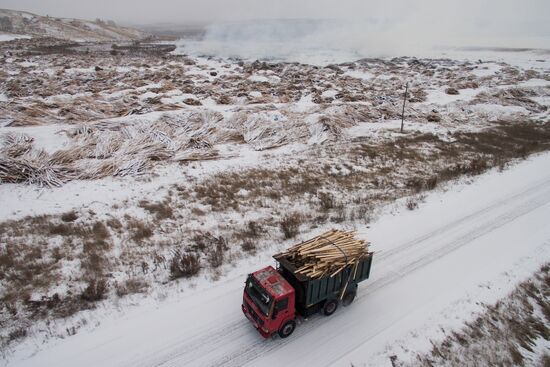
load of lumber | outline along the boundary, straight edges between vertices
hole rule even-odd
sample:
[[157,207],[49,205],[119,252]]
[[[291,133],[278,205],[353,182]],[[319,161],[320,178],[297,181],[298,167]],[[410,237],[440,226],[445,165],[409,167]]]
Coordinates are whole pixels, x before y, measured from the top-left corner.
[[285,258],[296,268],[296,273],[315,279],[327,276],[335,276],[348,266],[352,265],[356,270],[358,262],[368,255],[368,243],[363,240],[354,239],[354,232],[348,232],[337,230],[332,230],[306,241],[296,245],[279,255]]

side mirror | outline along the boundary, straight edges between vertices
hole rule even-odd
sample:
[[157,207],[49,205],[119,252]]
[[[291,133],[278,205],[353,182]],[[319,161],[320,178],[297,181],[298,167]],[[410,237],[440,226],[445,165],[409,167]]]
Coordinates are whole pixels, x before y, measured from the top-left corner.
[[278,311],[275,307],[272,313],[272,320],[275,320],[277,316],[278,312]]

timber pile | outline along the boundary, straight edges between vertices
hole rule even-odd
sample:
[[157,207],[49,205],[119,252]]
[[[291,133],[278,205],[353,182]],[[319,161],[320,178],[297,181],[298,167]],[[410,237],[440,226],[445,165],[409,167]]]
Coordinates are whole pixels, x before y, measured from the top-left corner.
[[352,264],[356,270],[358,262],[368,255],[368,243],[363,240],[354,239],[354,232],[348,232],[336,230],[332,230],[323,234],[301,243],[290,248],[280,255],[288,260],[296,269],[296,273],[315,279],[327,276],[333,277],[342,271],[347,266]]

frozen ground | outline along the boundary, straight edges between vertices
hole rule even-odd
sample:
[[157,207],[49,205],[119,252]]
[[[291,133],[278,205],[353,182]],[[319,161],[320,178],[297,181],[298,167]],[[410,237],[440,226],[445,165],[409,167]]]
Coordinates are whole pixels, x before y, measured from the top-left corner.
[[[0,193],[0,292],[4,306],[0,311],[3,362],[16,365],[82,364],[131,365],[232,365],[268,363],[317,340],[323,346],[319,355],[307,354],[293,363],[388,363],[388,343],[428,350],[427,337],[439,337],[437,324],[455,328],[479,309],[475,302],[496,300],[548,259],[548,234],[542,222],[547,214],[549,155],[544,153],[516,166],[519,160],[550,149],[550,62],[547,55],[536,52],[460,52],[425,58],[368,59],[318,66],[279,62],[268,63],[175,55],[155,47],[102,44],[73,45],[45,38],[2,43],[0,94]],[[354,306],[326,320],[317,316],[303,324],[289,341],[261,341],[239,312],[243,274],[271,261],[270,254],[331,227],[354,228],[371,241],[377,253],[373,275]],[[174,281],[169,267],[178,250],[198,256],[202,269],[191,278]],[[399,132],[404,82],[411,81],[404,134]],[[297,239],[283,239],[281,225],[288,217],[298,222]],[[106,292],[91,300],[84,292],[99,280],[107,284]],[[332,331],[353,336],[353,344],[329,343]],[[215,245],[222,243],[221,264],[216,259]],[[480,179],[471,178],[496,166]],[[520,227],[523,246],[516,246]],[[455,312],[457,317],[450,323],[444,319]],[[444,190],[423,197],[434,188]]]
[[13,41],[11,40],[21,39],[25,39],[30,38],[32,37],[24,35],[10,34],[0,33],[0,42]]
[[[467,180],[449,190],[430,193],[417,211],[407,212],[399,207],[388,206],[384,215],[368,228],[359,228],[359,236],[370,240],[376,255],[371,279],[361,285],[356,301],[349,308],[340,310],[330,318],[315,316],[301,322],[294,334],[286,340],[263,340],[241,313],[242,281],[248,272],[267,263],[263,255],[260,261],[249,260],[241,263],[223,279],[213,285],[202,282],[192,287],[181,285],[177,294],[162,302],[150,302],[129,309],[124,314],[102,322],[97,328],[41,346],[28,342],[17,348],[12,360],[13,366],[98,366],[229,366],[282,364],[286,366],[391,365],[387,351],[397,344],[416,351],[428,350],[431,346],[428,340],[442,338],[442,329],[457,328],[481,308],[480,303],[492,302],[504,296],[519,282],[528,277],[550,258],[550,228],[547,224],[550,205],[550,154],[542,154],[503,172],[493,171],[474,180]],[[302,235],[305,239],[320,231]]]

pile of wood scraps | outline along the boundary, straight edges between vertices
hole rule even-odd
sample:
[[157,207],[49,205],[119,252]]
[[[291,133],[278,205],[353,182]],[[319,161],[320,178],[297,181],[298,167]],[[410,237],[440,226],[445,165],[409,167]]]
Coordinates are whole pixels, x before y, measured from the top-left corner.
[[296,268],[296,273],[315,279],[327,276],[335,276],[352,263],[356,269],[358,262],[368,255],[368,242],[354,238],[354,232],[348,232],[337,230],[332,230],[323,234],[301,243],[290,248],[278,256],[284,257],[288,261]]

